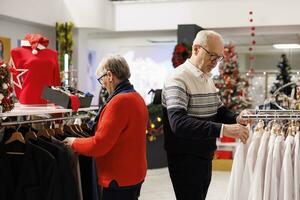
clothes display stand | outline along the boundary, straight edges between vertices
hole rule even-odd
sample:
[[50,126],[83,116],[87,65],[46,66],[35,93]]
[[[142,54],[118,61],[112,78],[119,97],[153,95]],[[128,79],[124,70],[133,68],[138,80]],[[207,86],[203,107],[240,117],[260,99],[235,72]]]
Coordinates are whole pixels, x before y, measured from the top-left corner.
[[[92,118],[96,113],[99,107],[80,108],[77,112],[50,104],[41,106],[35,105],[26,105],[16,104],[13,110],[0,114],[0,176],[2,177],[0,181],[0,199],[10,199],[14,200],[37,199],[59,200],[66,199],[87,200],[85,199],[99,200],[97,177],[94,160],[91,158],[75,154],[71,149],[66,147],[62,141],[67,137],[90,137],[89,133],[83,130],[83,127],[73,123],[80,120]],[[44,129],[36,130],[32,124],[44,124]],[[59,128],[51,127],[55,122],[64,128]]]

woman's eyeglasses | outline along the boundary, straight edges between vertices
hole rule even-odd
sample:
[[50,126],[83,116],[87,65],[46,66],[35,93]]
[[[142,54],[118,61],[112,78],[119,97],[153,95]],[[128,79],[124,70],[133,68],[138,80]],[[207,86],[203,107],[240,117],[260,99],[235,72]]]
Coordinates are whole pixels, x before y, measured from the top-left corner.
[[102,78],[108,74],[106,73],[104,74],[97,79],[101,86],[103,86],[103,82]]

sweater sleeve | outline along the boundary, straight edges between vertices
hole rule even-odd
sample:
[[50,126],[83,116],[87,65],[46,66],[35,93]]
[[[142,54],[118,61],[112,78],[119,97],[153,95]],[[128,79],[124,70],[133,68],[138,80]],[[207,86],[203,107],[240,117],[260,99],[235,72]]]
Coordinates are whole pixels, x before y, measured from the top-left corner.
[[218,122],[228,124],[233,124],[237,123],[236,120],[236,119],[238,115],[234,113],[229,110],[223,105],[218,108],[216,118],[215,116],[216,122]]
[[[117,141],[122,131],[126,128],[126,124],[128,123],[128,109],[126,109],[126,101],[123,99],[116,96],[107,105],[103,112],[102,116],[101,116],[94,136],[87,138],[78,138],[73,142],[72,147],[73,150],[83,155],[94,157],[99,157],[104,155],[111,150]],[[119,112],[122,111],[122,113]]]
[[178,137],[197,140],[203,140],[212,138],[216,138],[220,136],[222,125],[221,123],[217,123],[210,121],[203,120],[187,115],[187,111],[183,109],[179,109],[173,108],[167,110],[168,114],[168,117],[171,129],[174,134]]

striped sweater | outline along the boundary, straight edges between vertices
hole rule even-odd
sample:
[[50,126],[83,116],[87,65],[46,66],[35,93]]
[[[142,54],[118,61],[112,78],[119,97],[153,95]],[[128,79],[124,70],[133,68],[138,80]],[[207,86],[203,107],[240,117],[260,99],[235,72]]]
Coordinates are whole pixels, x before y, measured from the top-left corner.
[[163,117],[165,136],[165,148],[170,153],[189,153],[199,155],[207,158],[211,158],[216,147],[216,138],[220,136],[222,125],[222,123],[235,123],[236,115],[227,110],[223,105],[218,96],[216,87],[210,75],[204,74],[201,70],[194,66],[187,60],[185,63],[176,68],[166,81],[162,93]]

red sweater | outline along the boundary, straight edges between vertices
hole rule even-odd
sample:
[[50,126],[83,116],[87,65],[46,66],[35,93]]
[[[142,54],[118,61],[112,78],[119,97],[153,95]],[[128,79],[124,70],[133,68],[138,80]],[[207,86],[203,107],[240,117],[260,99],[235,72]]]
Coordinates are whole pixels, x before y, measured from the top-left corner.
[[94,136],[89,138],[76,138],[72,146],[73,150],[83,155],[94,157],[96,158],[97,171],[99,179],[98,183],[102,186],[107,187],[112,180],[116,180],[120,186],[129,186],[134,185],[143,181],[146,175],[147,166],[146,155],[146,131],[148,116],[147,108],[141,96],[136,92],[131,92],[129,93],[122,93],[115,96],[106,106],[101,113],[98,125]]
[[[29,70],[19,79],[23,80],[22,82],[22,88],[20,88],[15,85],[14,89],[17,97],[22,104],[45,104],[48,102],[40,97],[45,86],[60,86],[60,75],[58,61],[58,56],[56,51],[51,49],[45,49],[41,50],[36,54],[32,54],[32,49],[28,47],[19,47],[11,50],[11,56],[16,69],[25,69]],[[17,82],[17,75],[19,74],[14,74],[13,77],[14,81]]]

